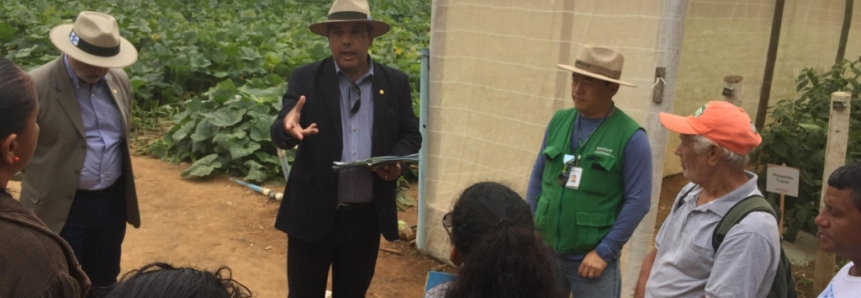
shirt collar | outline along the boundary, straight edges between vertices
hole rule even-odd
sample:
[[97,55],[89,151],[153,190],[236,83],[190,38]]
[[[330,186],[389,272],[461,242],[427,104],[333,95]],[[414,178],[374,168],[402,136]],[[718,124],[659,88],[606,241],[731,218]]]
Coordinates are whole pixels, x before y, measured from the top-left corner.
[[[86,83],[82,83],[72,69],[68,60],[68,56],[65,54],[63,54],[63,57],[65,65],[68,75],[72,81],[73,85],[77,88],[81,86],[81,84],[85,84]],[[95,86],[99,86],[105,81],[105,77],[101,77],[94,85]]]
[[735,204],[754,194],[761,195],[757,186],[758,176],[750,171],[745,171],[748,181],[725,195],[705,205],[697,207],[696,202],[698,196],[703,190],[701,186],[697,185],[696,187],[686,199],[685,197],[686,203],[692,203],[695,208],[702,208],[701,211],[711,211],[723,217]]
[[[373,61],[369,56],[368,61],[368,68],[367,72],[358,78],[354,83],[359,84],[363,82],[365,80],[373,77],[374,73],[374,68]],[[349,81],[349,76],[341,69],[337,63],[337,62],[334,63],[336,71],[336,72],[339,76],[344,75]]]

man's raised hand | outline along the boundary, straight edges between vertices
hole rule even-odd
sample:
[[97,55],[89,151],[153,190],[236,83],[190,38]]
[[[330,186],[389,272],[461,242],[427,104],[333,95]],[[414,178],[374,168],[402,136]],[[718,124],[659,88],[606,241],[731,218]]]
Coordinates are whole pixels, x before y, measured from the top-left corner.
[[291,137],[301,140],[306,136],[317,134],[319,132],[315,123],[310,124],[307,128],[301,128],[300,121],[301,111],[305,103],[305,96],[300,96],[300,97],[297,103],[289,113],[283,118],[284,131]]

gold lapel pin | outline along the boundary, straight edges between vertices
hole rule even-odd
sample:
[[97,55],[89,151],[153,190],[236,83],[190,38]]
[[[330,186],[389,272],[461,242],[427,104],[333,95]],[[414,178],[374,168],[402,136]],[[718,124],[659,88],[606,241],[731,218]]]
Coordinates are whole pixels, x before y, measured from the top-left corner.
[[116,89],[113,89],[113,93],[117,94],[118,93]]
[[381,96],[382,95],[385,93],[384,90],[381,89],[379,92]]

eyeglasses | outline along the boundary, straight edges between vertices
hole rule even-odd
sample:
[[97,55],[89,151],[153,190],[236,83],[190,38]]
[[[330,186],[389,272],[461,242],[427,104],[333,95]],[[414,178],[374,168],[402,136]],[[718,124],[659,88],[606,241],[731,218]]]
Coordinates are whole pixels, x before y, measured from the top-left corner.
[[452,212],[448,212],[443,216],[442,221],[443,226],[450,238],[452,237],[451,233],[452,223],[451,219],[452,217]]
[[350,115],[352,116],[356,114],[359,110],[361,106],[361,92],[359,87],[354,83],[352,83],[351,86],[353,90],[357,95],[358,96],[355,103],[354,104],[350,111]]

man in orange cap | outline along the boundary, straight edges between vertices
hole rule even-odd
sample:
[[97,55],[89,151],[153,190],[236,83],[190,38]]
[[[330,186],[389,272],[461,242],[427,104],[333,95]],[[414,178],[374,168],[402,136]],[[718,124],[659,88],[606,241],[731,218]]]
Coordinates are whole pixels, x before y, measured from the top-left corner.
[[751,124],[749,116],[740,108],[726,102],[711,101],[686,117],[662,113],[659,120],[667,129],[681,134],[681,143],[674,152],[680,157],[684,176],[692,181],[682,189],[671,212],[658,233],[653,250],[644,260],[635,297],[766,297],[775,278],[780,257],[780,246],[777,223],[773,215],[767,212],[751,212],[730,229],[716,247],[713,241],[713,231],[734,206],[748,199],[761,200],[761,194],[757,187],[757,175],[744,170],[748,160],[747,154],[761,143],[761,138]]

